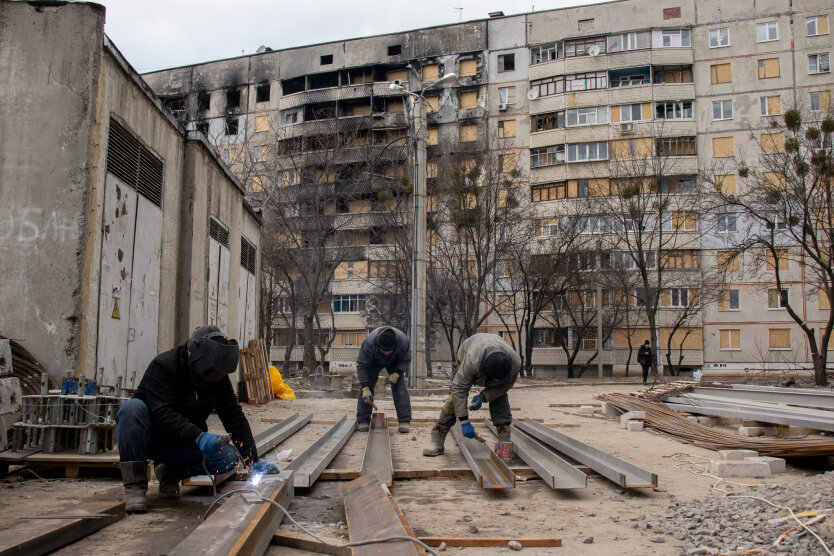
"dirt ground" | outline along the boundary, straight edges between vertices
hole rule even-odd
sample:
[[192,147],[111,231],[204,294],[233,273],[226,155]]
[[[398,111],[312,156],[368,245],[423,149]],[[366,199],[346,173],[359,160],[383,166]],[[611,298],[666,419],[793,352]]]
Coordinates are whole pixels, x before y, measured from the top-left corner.
[[[658,489],[625,490],[596,474],[589,475],[587,488],[568,491],[553,491],[540,480],[521,481],[510,491],[485,491],[471,478],[396,481],[391,492],[417,536],[561,537],[562,548],[524,548],[525,555],[563,553],[572,555],[625,554],[679,554],[683,543],[667,534],[663,545],[652,542],[653,530],[634,527],[653,518],[664,521],[670,502],[723,495],[712,488],[716,480],[681,469],[681,458],[703,462],[717,457],[715,453],[650,431],[628,432],[620,428],[618,421],[578,414],[578,408],[553,407],[549,404],[597,404],[594,394],[637,390],[637,382],[585,379],[570,382],[532,383],[522,379],[509,394],[515,417],[543,418],[545,422],[578,425],[556,429],[658,474]],[[165,554],[197,525],[199,516],[212,501],[212,489],[186,488],[180,502],[164,502],[157,497],[155,483],[149,490],[150,513],[133,515],[61,550],[56,554]],[[82,479],[62,479],[56,472],[19,470],[0,482],[0,530],[17,524],[20,518],[50,512],[89,498],[117,498],[122,494],[117,470],[82,471]],[[347,538],[340,481],[320,481],[311,489],[297,490],[291,509],[294,517],[323,537],[343,541]],[[430,426],[414,426],[409,434],[399,434],[392,428],[391,443],[394,469],[412,469],[466,467],[465,461],[451,435],[446,442],[446,456],[425,459],[421,451],[429,441]],[[355,400],[304,398],[292,401],[277,400],[258,408],[245,408],[255,434],[273,425],[260,419],[286,417],[294,413],[314,413],[314,419],[334,419],[355,415]],[[278,463],[282,468],[330,427],[310,423],[266,456],[269,460],[282,451],[292,449],[288,459]],[[329,468],[358,470],[361,465],[365,435],[356,431]],[[448,548],[460,554],[506,554],[507,548]],[[767,479],[770,484],[779,484],[792,476],[812,471],[789,464],[789,473]],[[413,398],[412,405],[440,407],[443,395]],[[391,396],[377,399],[380,409],[394,416]],[[266,554],[303,554],[307,552],[272,546]],[[436,411],[414,411],[414,417],[436,417]],[[478,431],[492,443],[496,439],[482,426]],[[219,432],[220,426],[215,420],[209,427]],[[512,465],[524,466],[523,461],[515,460]],[[488,415],[486,407],[476,415]],[[295,529],[284,522],[282,529]],[[592,536],[593,543],[582,542]]]

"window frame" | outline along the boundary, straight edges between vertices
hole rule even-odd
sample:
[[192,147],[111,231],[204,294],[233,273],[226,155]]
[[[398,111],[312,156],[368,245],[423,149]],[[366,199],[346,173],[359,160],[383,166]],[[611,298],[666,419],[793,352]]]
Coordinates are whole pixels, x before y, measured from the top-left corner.
[[730,234],[737,233],[738,221],[738,214],[734,212],[726,212],[716,214],[716,233],[721,234]]
[[[819,15],[815,16],[806,17],[806,36],[810,37],[826,35],[830,33],[821,33],[819,30],[819,19],[827,19],[828,15]],[[813,21],[815,29],[814,33],[809,33],[809,24]]]
[[[730,40],[730,32],[728,27],[711,29],[710,29],[708,33],[708,38],[709,48],[718,48],[727,47],[731,45]],[[722,35],[721,31],[724,31],[726,36],[726,43],[722,43],[721,39]],[[715,33],[716,39],[715,44],[713,44],[713,33]]]
[[[511,72],[516,70],[515,63],[515,52],[511,53],[503,53],[497,55],[497,73],[506,73]],[[510,62],[509,66],[511,67],[507,68],[507,63],[508,59]]]
[[[733,120],[733,103],[732,98],[728,100],[722,100],[712,101],[712,121],[716,121]],[[718,105],[720,108],[720,117],[716,117],[716,108]],[[729,116],[726,115],[726,107],[729,103]]]
[[[608,106],[593,106],[591,107],[572,108],[565,111],[565,127],[580,127],[609,124],[609,117]],[[575,115],[576,123],[570,124],[572,114]],[[593,112],[594,123],[587,121]],[[580,118],[584,118],[585,123],[580,123]],[[604,121],[600,119],[600,114],[604,116]]]
[[[550,145],[552,146],[540,147],[530,149],[530,160],[531,168],[539,168],[558,165],[566,163],[566,149],[565,145]],[[549,163],[544,162],[546,159],[550,159]],[[559,159],[559,152],[562,156],[560,161]],[[539,163],[535,164],[537,159],[539,159]]]
[[782,110],[778,113],[770,113],[769,110],[770,104],[768,99],[775,98],[780,98],[780,110],[781,108],[781,95],[772,95],[770,96],[764,96],[760,97],[760,115],[764,117],[780,115],[782,114]]
[[[719,329],[719,351],[741,351],[740,340],[740,328],[729,328],[727,329]],[[722,332],[727,331],[728,347],[724,348],[720,347],[720,337]],[[736,338],[738,341],[738,346],[733,346],[731,341],[733,337],[732,332],[736,332]]]
[[[690,100],[677,100],[673,101],[656,101],[654,106],[655,110],[655,119],[668,120],[690,120],[694,119],[694,101]],[[658,108],[662,105],[663,107],[663,116],[659,116]],[[670,107],[671,105],[673,117],[669,118],[668,116]],[[687,103],[689,115],[687,117]],[[675,117],[678,113],[682,114],[678,117]]]
[[[531,56],[530,61],[530,65],[534,65],[548,62],[564,57],[559,55],[559,51],[561,50],[561,43],[554,43],[556,42],[534,46],[530,48],[530,52]],[[545,59],[544,53],[548,53],[547,59]],[[536,54],[538,54],[538,59],[536,59]]]
[[[564,93],[571,92],[607,89],[609,88],[607,71],[594,71],[572,74],[564,76]],[[579,84],[582,84],[580,89]]]
[[[560,129],[564,129],[566,126],[565,110],[559,110],[561,111],[543,113],[539,114],[531,115],[531,133],[555,130]],[[547,122],[553,122],[555,125],[551,127],[546,127],[543,125],[539,125]]]
[[[566,159],[566,163],[576,163],[600,161],[604,161],[609,159],[608,141],[595,141],[593,142],[587,142],[567,144],[565,149]],[[595,145],[596,153],[597,157],[591,159],[591,145]],[[600,157],[600,145],[605,145],[605,154]],[[580,152],[580,148],[584,151],[587,157],[585,158],[578,158]],[[571,153],[572,149],[577,158],[572,161],[571,159]]]
[[[830,58],[830,53],[826,52],[821,53],[808,54],[808,74],[811,75],[824,74],[831,73]],[[812,57],[816,59],[815,66],[817,71],[811,71],[811,61]],[[823,56],[825,59],[825,70],[820,69],[822,66],[821,61]]]
[[[783,299],[780,290],[784,293],[787,300],[787,304],[790,304],[790,288],[768,288],[767,292],[768,298],[768,310],[771,311],[786,310],[787,305],[783,303]],[[774,292],[773,299],[776,303],[775,307],[771,305],[771,292]]]
[[[689,306],[690,294],[690,288],[676,288],[674,287],[670,289],[669,308],[685,308]],[[685,302],[681,303],[684,297],[685,297]],[[676,294],[677,296],[677,304],[676,301]]]
[[[620,113],[620,122],[623,123],[632,122],[643,121],[642,106],[644,105],[641,103],[633,103],[629,104],[618,105]],[[628,107],[629,114],[629,118],[627,119],[624,118],[624,109]],[[634,119],[634,110],[636,106],[638,109],[639,117]]]
[[[767,22],[756,23],[756,27],[757,43],[769,42],[778,41],[779,39],[778,25],[778,21],[769,21]],[[771,25],[775,33],[775,38],[770,38]],[[760,38],[760,29],[764,29],[765,38]]]
[[[663,48],[691,48],[691,34],[690,29],[662,29],[660,34],[661,40],[659,45]],[[675,36],[679,37],[677,41],[672,40]],[[669,44],[666,44],[667,40],[669,37]],[[672,44],[675,42],[679,42],[679,44]]]
[[563,94],[565,91],[566,75],[559,75],[530,81],[530,88],[538,90],[538,97],[536,98],[551,96],[558,94]]

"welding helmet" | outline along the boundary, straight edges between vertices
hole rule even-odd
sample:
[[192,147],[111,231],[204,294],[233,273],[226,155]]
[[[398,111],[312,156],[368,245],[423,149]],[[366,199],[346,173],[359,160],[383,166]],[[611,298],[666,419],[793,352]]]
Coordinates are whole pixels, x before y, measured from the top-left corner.
[[218,327],[209,325],[196,328],[187,344],[189,352],[189,366],[192,377],[197,384],[202,385],[214,384],[236,370],[239,359],[239,347],[236,340],[226,338]]
[[488,380],[504,379],[510,375],[512,364],[510,357],[502,351],[494,351],[485,357],[482,365],[484,373]]
[[379,332],[377,336],[376,341],[378,348],[385,351],[393,351],[396,346],[396,334],[393,328],[389,327],[386,327]]

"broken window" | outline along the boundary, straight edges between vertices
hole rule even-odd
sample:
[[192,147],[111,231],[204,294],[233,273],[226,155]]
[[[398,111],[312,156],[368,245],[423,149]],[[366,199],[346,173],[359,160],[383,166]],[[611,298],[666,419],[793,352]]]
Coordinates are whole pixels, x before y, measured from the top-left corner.
[[304,91],[306,86],[305,81],[305,76],[299,77],[282,81],[283,95],[288,95]]
[[225,121],[225,135],[238,135],[238,125],[239,121],[238,118],[227,118]]
[[565,127],[565,111],[560,111],[558,112],[544,113],[531,116],[531,131],[533,132],[551,130]]
[[201,121],[203,122],[197,122],[195,129],[202,134],[207,137],[209,136],[209,122],[205,121]]
[[161,99],[164,105],[170,110],[174,112],[186,110],[186,98],[182,96],[176,97],[167,97]]
[[514,52],[509,54],[504,54],[498,55],[498,73],[504,72],[515,71]]
[[332,53],[327,55],[322,55],[320,58],[320,65],[329,65],[333,63],[333,57]]
[[669,137],[667,138],[661,138],[656,140],[656,150],[657,156],[692,156],[696,155],[696,146],[695,137]]
[[198,111],[206,111],[210,109],[211,94],[207,92],[202,93],[198,93],[197,98]]
[[269,102],[270,98],[270,83],[266,82],[268,83],[263,83],[256,86],[256,103]]
[[401,53],[401,45],[390,45],[392,46],[388,46],[388,56],[393,56],[400,55]]

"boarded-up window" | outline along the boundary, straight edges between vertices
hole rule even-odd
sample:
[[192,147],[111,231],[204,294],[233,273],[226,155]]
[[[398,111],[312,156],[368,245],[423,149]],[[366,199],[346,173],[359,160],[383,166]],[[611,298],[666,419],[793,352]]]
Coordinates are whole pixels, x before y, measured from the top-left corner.
[[779,77],[780,73],[779,58],[770,58],[768,59],[764,59],[758,60],[757,67],[758,65],[758,78],[762,79]]
[[810,93],[811,105],[811,110],[816,111],[824,111],[831,110],[832,106],[831,99],[831,91],[819,91]]
[[439,76],[439,69],[438,64],[427,64],[422,67],[422,81],[426,82],[429,81],[437,80]]
[[438,128],[427,128],[427,145],[438,145]]
[[739,270],[739,256],[732,251],[724,251],[720,250],[716,252],[717,268],[718,272],[733,272]]
[[516,136],[516,120],[502,120],[498,122],[498,134],[499,138],[510,138]]
[[428,112],[437,112],[439,109],[439,97],[435,95],[436,96],[426,96],[425,98],[428,105]]
[[781,114],[782,110],[781,105],[781,96],[770,96],[768,97],[763,97],[762,101],[763,106],[762,115],[776,115]]
[[725,289],[723,290],[719,290],[718,295],[718,311],[735,311],[740,309],[740,297],[738,289]]
[[405,82],[408,80],[407,71],[406,69],[399,69],[397,70],[389,70],[386,77],[388,81],[396,81]]
[[778,261],[778,270],[785,270],[789,269],[789,265],[788,252],[786,248],[776,248],[774,257],[774,251],[767,249],[766,256],[766,266],[768,270],[776,270],[777,266],[776,262]]
[[693,231],[697,230],[697,213],[693,211],[676,211],[671,214],[672,229],[686,231]]
[[818,302],[820,310],[830,310],[830,304],[829,299],[824,290],[820,289],[818,292]]
[[734,154],[734,141],[732,136],[727,137],[712,137],[713,149],[713,157],[732,157]]
[[736,190],[735,175],[733,174],[729,174],[725,175],[716,175],[716,189],[722,194],[726,195],[735,194]]
[[[427,164],[427,168],[426,173],[428,179],[437,178],[438,174],[438,166],[437,162],[429,161]],[[436,140],[435,143],[436,145]]]
[[368,105],[353,105],[351,108],[351,116],[366,116],[371,114],[371,107],[368,103]]
[[517,153],[505,153],[500,155],[500,159],[502,172],[512,172],[516,169],[517,163]]
[[784,175],[779,174],[774,172],[762,172],[762,181],[765,187],[769,188],[780,189],[785,189],[786,185],[786,181]]
[[251,192],[264,192],[266,185],[266,177],[262,175],[254,175],[251,180]]
[[473,124],[462,124],[459,129],[459,142],[471,142],[476,141],[477,137],[477,125]]
[[714,84],[727,83],[731,82],[731,64],[728,63],[724,64],[716,64],[710,66],[711,83]]
[[514,294],[499,294],[498,299],[499,312],[506,313],[511,313],[515,311],[515,298]]
[[532,202],[538,202],[561,199],[566,198],[567,188],[565,182],[537,185],[531,186],[531,198]]
[[477,59],[466,59],[464,60],[460,60],[460,67],[459,74],[461,77],[472,76],[476,75],[477,71]]
[[596,178],[588,180],[588,193],[590,197],[610,196],[612,194],[610,182],[608,178]]
[[624,139],[612,141],[612,154],[614,159],[622,159],[643,158],[650,157],[652,153],[652,138],[636,138],[634,139]]
[[255,127],[254,132],[263,132],[268,131],[269,126],[268,115],[255,116]]
[[388,100],[386,104],[386,111],[390,113],[404,113],[404,105],[402,100]]
[[238,148],[232,146],[229,150],[229,164],[233,164],[237,163],[238,159]]
[[740,329],[719,329],[720,347],[721,350],[736,350],[740,349]]
[[465,91],[460,93],[460,109],[469,109],[477,107],[477,91]]
[[782,133],[776,132],[778,133],[761,133],[761,149],[764,154],[772,154],[784,152],[784,139]]
[[780,328],[776,329],[769,329],[769,348],[772,350],[776,350],[791,349],[791,342],[790,329],[784,328]]
[[681,7],[674,7],[670,8],[663,8],[663,19],[666,20],[672,19],[676,19],[681,17]]
[[681,250],[665,250],[661,251],[661,264],[662,268],[694,269],[699,267],[699,254],[697,250],[687,249]]

